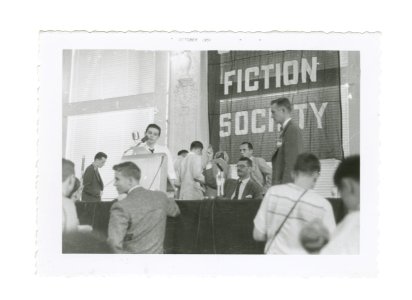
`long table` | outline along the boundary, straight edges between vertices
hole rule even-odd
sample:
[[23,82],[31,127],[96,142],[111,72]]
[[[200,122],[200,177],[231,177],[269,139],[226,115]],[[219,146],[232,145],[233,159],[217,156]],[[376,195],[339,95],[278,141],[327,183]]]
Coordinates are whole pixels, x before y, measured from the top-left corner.
[[[244,200],[240,201],[220,200],[190,200],[188,201],[176,201],[180,209],[181,213],[178,217],[168,218],[164,245],[165,253],[174,254],[263,254],[264,243],[254,241],[252,236],[253,228],[253,221],[262,200]],[[80,224],[92,225],[94,231],[107,236],[108,225],[110,216],[110,209],[114,201],[109,202],[77,202],[76,206]],[[341,199],[328,199],[332,205],[336,221],[340,222],[346,213]]]

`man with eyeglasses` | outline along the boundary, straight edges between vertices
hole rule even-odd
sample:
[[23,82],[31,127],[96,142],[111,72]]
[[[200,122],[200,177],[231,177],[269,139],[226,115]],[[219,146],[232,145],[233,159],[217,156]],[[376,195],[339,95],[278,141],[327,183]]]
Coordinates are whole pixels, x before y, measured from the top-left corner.
[[[224,198],[232,200],[260,199],[262,199],[262,187],[254,180],[250,176],[252,168],[252,162],[249,158],[245,157],[241,157],[237,164],[237,169],[238,179],[229,179],[225,181],[224,190]],[[216,180],[213,176],[213,173],[211,169],[205,171],[205,176],[206,184],[212,187],[212,188],[216,188]]]

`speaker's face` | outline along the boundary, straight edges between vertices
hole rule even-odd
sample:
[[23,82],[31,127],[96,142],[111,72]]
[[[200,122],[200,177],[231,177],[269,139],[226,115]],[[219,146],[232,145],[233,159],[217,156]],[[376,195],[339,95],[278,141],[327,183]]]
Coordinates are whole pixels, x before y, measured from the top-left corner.
[[152,144],[156,143],[159,138],[160,134],[159,130],[156,128],[149,128],[146,133],[147,136],[149,140],[150,144]]

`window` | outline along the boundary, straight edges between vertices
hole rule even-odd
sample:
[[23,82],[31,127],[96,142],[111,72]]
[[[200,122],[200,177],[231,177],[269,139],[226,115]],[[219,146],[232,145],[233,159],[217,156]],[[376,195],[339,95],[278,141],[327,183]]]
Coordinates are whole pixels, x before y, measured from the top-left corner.
[[154,108],[146,108],[142,109],[138,109],[72,116],[68,117],[66,155],[71,160],[75,163],[76,169],[76,177],[82,178],[82,164],[84,156],[84,169],[93,162],[95,154],[100,151],[107,154],[108,158],[105,166],[99,170],[101,176],[105,186],[102,198],[109,201],[114,199],[118,194],[113,185],[114,172],[112,169],[113,165],[119,163],[123,153],[129,147],[134,145],[130,132],[138,130],[142,137],[147,124],[152,123],[154,119]]

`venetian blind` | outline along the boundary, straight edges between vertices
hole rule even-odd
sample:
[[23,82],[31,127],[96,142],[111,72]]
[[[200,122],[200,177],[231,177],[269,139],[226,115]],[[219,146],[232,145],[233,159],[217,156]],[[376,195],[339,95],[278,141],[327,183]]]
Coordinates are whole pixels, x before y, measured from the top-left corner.
[[155,52],[151,51],[119,50],[73,50],[72,59],[72,72],[70,102],[77,102],[112,98],[149,93],[153,93],[155,89]]
[[108,158],[105,166],[99,170],[103,181],[106,186],[103,193],[103,200],[112,200],[117,196],[117,192],[113,185],[112,181],[114,177],[114,173],[112,169],[113,165],[119,163],[124,150],[135,144],[131,137],[131,132],[138,130],[142,136],[147,124],[153,123],[154,117],[154,108],[145,108],[122,111],[117,111],[84,115],[72,116],[68,118],[67,138],[66,151],[67,157],[75,163],[77,177],[81,178],[82,157],[85,161],[85,168],[93,162],[95,154],[100,151],[107,154]]

